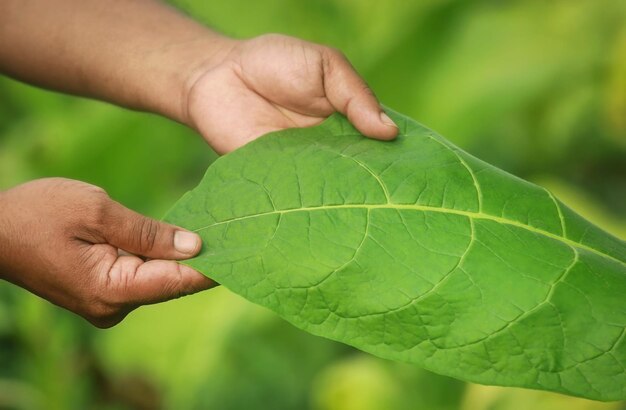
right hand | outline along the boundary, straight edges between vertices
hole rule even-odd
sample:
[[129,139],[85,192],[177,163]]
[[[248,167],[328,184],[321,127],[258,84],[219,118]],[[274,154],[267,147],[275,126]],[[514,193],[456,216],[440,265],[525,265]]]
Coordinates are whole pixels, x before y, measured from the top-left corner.
[[[384,112],[374,94],[343,54],[334,49],[295,38],[281,35],[264,35],[247,40],[239,41],[224,39],[217,43],[224,45],[213,56],[197,69],[190,72],[184,92],[182,121],[199,131],[216,152],[221,154],[229,152],[266,133],[287,128],[312,126],[320,123],[331,114],[337,111],[347,116],[351,123],[365,136],[381,140],[392,140],[398,135],[398,127]],[[198,59],[206,58],[200,53]]]

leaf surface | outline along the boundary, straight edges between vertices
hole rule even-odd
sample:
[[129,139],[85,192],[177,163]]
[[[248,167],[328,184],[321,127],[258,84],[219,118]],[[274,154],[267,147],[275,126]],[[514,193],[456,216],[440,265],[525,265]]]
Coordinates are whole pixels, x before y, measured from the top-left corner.
[[293,324],[316,335],[340,341],[385,358],[414,363],[435,372],[478,383],[543,389],[600,400],[626,399],[626,243],[606,233],[574,213],[545,190],[472,157],[422,125],[399,114],[390,112],[402,132],[394,142],[380,142],[364,138],[338,113],[317,127],[280,131],[265,136],[215,161],[197,188],[184,195],[165,219],[200,233],[205,243],[200,256],[184,262],[253,302],[269,308]]

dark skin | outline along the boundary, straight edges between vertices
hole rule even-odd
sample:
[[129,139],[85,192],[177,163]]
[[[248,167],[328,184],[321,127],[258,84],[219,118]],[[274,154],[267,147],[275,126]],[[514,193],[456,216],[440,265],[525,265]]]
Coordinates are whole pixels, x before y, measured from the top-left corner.
[[[396,138],[398,129],[383,112],[375,96],[343,55],[335,49],[280,35],[266,35],[246,40],[225,38],[154,0],[101,1],[93,0],[0,0],[3,11],[0,15],[0,72],[43,87],[108,101],[125,107],[157,113],[192,127],[220,154],[229,152],[270,131],[316,125],[333,112],[340,111],[367,137],[385,140]],[[199,236],[186,230],[137,214],[111,199],[102,189],[82,182],[58,178],[48,178],[29,182],[0,193],[0,277],[34,293],[85,318],[98,327],[109,327],[118,323],[131,311],[141,305],[161,302],[215,286],[214,282],[190,268],[175,262],[196,255],[202,246]]]
[[[133,309],[143,304],[155,303],[178,297],[211,287],[215,284],[189,267],[176,263],[174,259],[186,259],[200,251],[201,244],[196,235],[135,213],[109,198],[103,189],[78,181],[59,178],[35,180],[0,194],[0,227],[0,270],[2,277],[44,298],[81,315],[98,327],[109,327],[119,322]],[[138,256],[118,254],[118,249],[153,260],[146,261]]]

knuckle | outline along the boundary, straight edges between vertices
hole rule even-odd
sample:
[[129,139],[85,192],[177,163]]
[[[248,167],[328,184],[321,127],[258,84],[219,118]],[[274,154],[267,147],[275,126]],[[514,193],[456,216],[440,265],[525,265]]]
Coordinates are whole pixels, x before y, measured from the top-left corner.
[[329,50],[325,49],[323,49],[321,53],[322,70],[325,75],[327,76],[331,76],[334,70],[333,71],[334,66],[333,63],[337,59],[333,57]]
[[49,201],[53,203],[58,203],[66,213],[71,220],[84,224],[91,225],[97,222],[103,223],[110,200],[108,195],[105,190],[99,187],[80,181],[69,179],[53,177],[35,181],[45,188],[44,194]]
[[86,308],[83,317],[96,327],[103,329],[112,327],[121,321],[121,309],[105,302],[97,301],[89,304]]
[[100,200],[109,199],[108,193],[102,188],[97,186],[91,185],[89,185],[85,188],[88,193],[90,193],[96,198]]
[[345,54],[340,50],[336,48],[328,46],[324,47],[324,53],[330,58],[328,59],[342,60],[346,60]]
[[144,252],[150,252],[155,248],[158,236],[159,230],[159,223],[156,221],[149,218],[142,218],[139,224],[138,230],[139,244],[140,249]]
[[110,202],[109,198],[107,194],[103,189],[99,191],[94,191],[95,195],[90,206],[90,212],[93,223],[98,227],[102,227],[106,226],[109,222],[110,218]]
[[322,46],[321,50],[322,62],[322,67],[326,75],[331,76],[336,74],[334,73],[345,74],[345,69],[350,67],[349,61],[342,51],[338,49],[331,47],[326,46]]
[[165,297],[170,300],[177,299],[182,297],[186,294],[182,288],[181,289],[180,281],[172,280],[164,286],[163,290],[163,294],[167,296]]
[[321,49],[325,54],[332,55],[336,56],[341,54],[341,51],[337,48],[331,46],[325,45],[321,45],[320,47]]
[[84,194],[102,193],[106,195],[106,192],[102,188],[82,181],[60,177],[48,177],[33,181],[47,187],[52,191],[67,191],[72,192],[77,195]]
[[361,85],[361,90],[365,95],[370,97],[374,97],[375,95],[372,89],[367,83],[363,82],[362,87]]
[[176,276],[171,279],[164,285],[163,290],[164,294],[167,295],[167,299],[177,299],[189,295],[193,293],[189,286],[184,286],[186,285],[182,279],[182,274],[181,270],[180,265],[177,265],[178,273]]

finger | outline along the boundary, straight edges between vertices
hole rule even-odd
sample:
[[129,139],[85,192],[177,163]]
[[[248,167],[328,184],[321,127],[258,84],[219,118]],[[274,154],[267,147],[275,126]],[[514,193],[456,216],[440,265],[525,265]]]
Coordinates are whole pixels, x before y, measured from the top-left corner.
[[336,110],[347,116],[348,120],[364,135],[373,138],[387,140],[395,138],[398,133],[398,128],[382,109],[377,99],[371,90],[345,57],[340,52],[326,48],[323,54],[324,80],[325,95]]
[[134,307],[142,305],[162,302],[198,292],[213,287],[216,283],[188,266],[182,265],[174,261],[156,260],[145,262],[135,256],[123,256],[117,258],[107,273],[108,288],[111,293],[110,298],[120,304]]
[[130,253],[156,259],[186,259],[195,255],[201,250],[201,240],[198,235],[178,227],[146,217],[131,210],[114,201],[110,201],[106,207],[103,230],[104,237],[108,243]]

